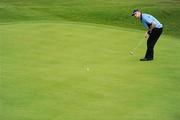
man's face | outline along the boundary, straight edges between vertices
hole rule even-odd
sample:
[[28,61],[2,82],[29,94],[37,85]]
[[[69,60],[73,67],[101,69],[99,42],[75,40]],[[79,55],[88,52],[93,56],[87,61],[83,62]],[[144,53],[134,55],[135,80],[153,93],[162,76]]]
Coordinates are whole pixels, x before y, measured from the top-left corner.
[[138,11],[136,12],[135,12],[134,16],[138,19],[140,19],[141,14],[142,13]]

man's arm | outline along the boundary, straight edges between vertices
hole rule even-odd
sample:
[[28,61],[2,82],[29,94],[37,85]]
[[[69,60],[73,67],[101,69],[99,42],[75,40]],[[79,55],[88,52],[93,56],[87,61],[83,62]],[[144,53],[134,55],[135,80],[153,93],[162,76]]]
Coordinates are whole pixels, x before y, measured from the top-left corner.
[[147,33],[150,35],[152,31],[156,26],[156,24],[154,20],[153,20],[151,16],[146,16],[145,15],[144,20],[148,27],[148,29]]
[[149,38],[149,36],[154,28],[156,27],[156,24],[153,22],[152,22],[148,30],[145,34],[145,38]]
[[153,22],[152,22],[148,30],[145,34],[145,38],[149,38],[149,36],[154,28],[155,28],[156,24]]
[[151,25],[148,30],[148,33],[149,35],[156,26],[156,23],[152,22]]

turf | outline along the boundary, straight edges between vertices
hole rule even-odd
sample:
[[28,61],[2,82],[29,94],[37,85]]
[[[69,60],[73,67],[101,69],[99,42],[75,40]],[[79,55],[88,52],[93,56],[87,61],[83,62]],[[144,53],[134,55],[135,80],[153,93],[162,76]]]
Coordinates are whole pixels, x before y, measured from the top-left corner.
[[[180,85],[180,77],[179,73],[180,69],[180,59],[179,22],[180,4],[179,0],[152,0],[150,4],[148,0],[139,1],[115,0],[108,1],[102,0],[52,0],[1,0],[0,3],[0,119],[5,120],[179,120],[180,116]],[[155,55],[155,60],[151,62],[143,62],[137,61],[144,55],[146,47],[146,41],[144,38],[144,31],[142,25],[129,15],[134,8],[139,8],[144,11],[152,14],[158,18],[164,25],[164,32],[157,44]],[[128,52],[136,46],[139,41],[144,39],[143,44],[135,51],[135,55],[131,56]]]
[[140,39],[144,39],[142,35],[143,31],[101,25],[69,22],[64,22],[58,23],[23,23],[7,25],[1,25],[1,56],[1,85],[1,119],[6,120],[74,120],[74,119],[81,120],[133,120],[178,120],[180,116],[180,97],[179,93],[180,89],[179,85],[180,57],[179,53],[180,47],[180,42],[175,38],[164,35],[159,42],[157,49],[155,61],[142,63],[137,61],[144,53],[145,46],[143,45],[137,50],[135,56],[130,56],[128,52],[133,48]]

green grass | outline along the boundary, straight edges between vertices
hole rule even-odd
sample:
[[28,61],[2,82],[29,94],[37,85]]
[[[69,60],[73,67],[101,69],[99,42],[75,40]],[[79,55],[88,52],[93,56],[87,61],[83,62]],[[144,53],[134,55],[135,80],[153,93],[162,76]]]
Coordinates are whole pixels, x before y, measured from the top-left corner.
[[[152,0],[150,4],[148,0],[139,1],[115,0],[106,1],[104,0],[35,0],[1,0],[0,3],[0,120],[98,120],[179,120],[180,116],[180,86],[180,77],[179,73],[180,69],[180,47],[179,34],[180,4],[179,0]],[[159,19],[164,25],[164,32],[157,44],[155,51],[155,60],[151,62],[138,62],[139,58],[143,57],[146,49],[146,39],[143,43],[135,52],[134,56],[129,56],[129,51],[136,46],[138,42],[144,38],[144,32],[141,24],[129,15],[134,8],[139,8],[146,12],[151,13]]]
[[[128,52],[135,46],[137,42],[141,39],[144,32],[136,30],[92,24],[65,22],[60,23],[23,23],[7,25],[1,25],[1,35],[3,35],[1,39],[1,70],[2,68],[1,77],[1,119],[6,120],[75,120],[133,120],[178,120],[180,116],[180,103],[179,86],[180,56],[179,51],[180,42],[175,38],[165,35],[161,38],[157,47],[156,58],[154,62],[138,62],[139,57],[143,55],[146,47],[142,45],[136,52],[136,56],[130,56]],[[88,67],[90,70],[86,71]]]
[[157,17],[164,25],[165,34],[169,34],[179,36],[179,31],[180,25],[179,21],[180,17],[180,0],[151,0],[151,2],[148,0],[138,1],[132,0],[126,1],[128,0],[113,0],[109,1],[105,0],[52,0],[54,1],[46,0],[2,0],[0,3],[0,23],[16,21],[20,21],[43,20],[63,20],[92,23],[103,24],[124,27],[128,27],[137,29],[144,29],[132,16],[131,18],[131,13],[134,8],[140,8],[143,12],[150,13]]

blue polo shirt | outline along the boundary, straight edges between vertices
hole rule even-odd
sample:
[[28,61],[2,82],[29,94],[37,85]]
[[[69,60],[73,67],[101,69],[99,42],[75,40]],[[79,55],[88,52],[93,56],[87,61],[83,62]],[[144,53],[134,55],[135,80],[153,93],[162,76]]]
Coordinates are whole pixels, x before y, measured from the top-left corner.
[[141,18],[141,23],[143,23],[144,27],[147,29],[149,29],[153,22],[155,24],[155,28],[162,28],[163,26],[156,18],[149,14],[143,13],[142,12],[141,16],[140,20]]

